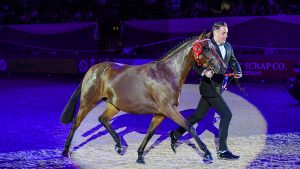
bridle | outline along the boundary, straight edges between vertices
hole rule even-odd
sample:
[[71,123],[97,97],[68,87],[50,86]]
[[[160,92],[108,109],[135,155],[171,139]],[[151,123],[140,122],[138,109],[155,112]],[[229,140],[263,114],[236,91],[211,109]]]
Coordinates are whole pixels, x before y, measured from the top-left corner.
[[[221,94],[226,90],[227,90],[227,89],[229,85],[233,78],[234,80],[235,78],[235,82],[237,86],[238,86],[240,91],[246,96],[248,96],[248,95],[245,90],[245,88],[242,88],[240,84],[238,79],[233,77],[235,76],[235,73],[227,73],[229,74],[224,74],[225,78],[222,83],[221,88],[221,89],[220,93],[217,90],[216,85],[215,87],[214,83],[211,78],[209,78],[211,82],[212,87],[214,88],[217,93]],[[231,77],[229,81],[228,80],[229,77]]]
[[195,61],[196,61],[198,66],[201,66],[204,61],[205,57],[201,56],[201,55],[203,51],[203,47],[201,43],[202,42],[207,41],[211,41],[210,39],[204,38],[206,39],[196,40],[194,43],[192,49],[193,49],[194,57]]
[[[225,78],[222,84],[221,89],[221,93],[223,93],[226,89],[227,91],[227,89],[229,85],[232,80],[233,79],[235,79],[235,82],[237,86],[238,86],[240,91],[246,96],[248,96],[248,95],[245,90],[245,88],[242,88],[238,79],[237,78],[232,78],[235,76],[235,73],[227,73],[229,74],[224,74]],[[229,81],[228,80],[229,77],[231,77]]]

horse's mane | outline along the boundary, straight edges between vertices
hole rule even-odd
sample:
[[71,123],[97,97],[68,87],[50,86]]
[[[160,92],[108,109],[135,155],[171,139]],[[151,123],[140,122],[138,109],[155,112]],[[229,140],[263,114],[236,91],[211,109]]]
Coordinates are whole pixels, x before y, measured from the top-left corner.
[[172,48],[168,51],[160,58],[156,61],[159,61],[160,62],[165,60],[169,58],[174,53],[179,49],[181,49],[183,47],[189,42],[194,39],[198,38],[198,36],[192,36],[194,37],[190,37],[179,43],[174,47]]

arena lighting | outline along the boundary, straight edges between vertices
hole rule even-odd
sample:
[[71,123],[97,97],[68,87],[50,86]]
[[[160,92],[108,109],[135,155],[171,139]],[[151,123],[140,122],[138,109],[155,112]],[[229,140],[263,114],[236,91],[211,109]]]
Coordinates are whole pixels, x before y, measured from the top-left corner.
[[[170,146],[170,140],[167,134],[169,130],[175,129],[178,126],[173,122],[167,119],[163,122],[149,142],[145,152],[147,153],[145,156],[146,162],[145,167],[135,163],[138,148],[142,142],[149,125],[152,115],[134,115],[125,113],[121,113],[111,122],[112,126],[120,136],[128,145],[126,153],[122,156],[118,155],[114,149],[115,143],[112,138],[97,120],[106,107],[105,104],[99,103],[88,115],[76,132],[72,143],[71,158],[75,164],[83,168],[113,168],[117,166],[121,168],[136,168],[143,167],[156,168],[160,167],[165,168],[192,168],[196,166],[200,168],[208,165],[202,163],[202,152],[196,148],[196,144],[192,138],[181,141],[181,143],[177,148],[177,154],[173,153]],[[233,115],[229,131],[228,146],[234,153],[242,157],[236,161],[225,162],[217,159],[214,134],[208,129],[212,127],[218,128],[219,121],[213,123],[213,117],[210,123],[203,124],[199,123],[199,127],[195,124],[198,133],[201,133],[200,137],[206,144],[213,154],[214,162],[207,167],[213,168],[223,167],[234,168],[244,168],[250,164],[264,148],[265,144],[267,125],[265,120],[261,113],[256,107],[241,96],[233,93],[229,91],[225,91],[223,95],[232,111]],[[196,107],[200,97],[198,84],[185,84],[181,93],[180,102],[178,109],[182,114],[189,110],[193,111]],[[203,132],[205,126],[208,128]]]
[[112,29],[114,31],[119,31],[119,26],[113,26]]

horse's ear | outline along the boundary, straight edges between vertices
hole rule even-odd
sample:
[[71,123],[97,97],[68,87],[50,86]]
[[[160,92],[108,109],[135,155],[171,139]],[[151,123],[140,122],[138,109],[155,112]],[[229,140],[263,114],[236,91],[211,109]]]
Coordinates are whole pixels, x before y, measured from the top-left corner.
[[209,39],[211,35],[211,31],[205,35],[206,36],[204,37]]
[[201,34],[198,39],[199,39],[199,40],[204,38],[206,36],[206,32],[205,31],[202,33]]

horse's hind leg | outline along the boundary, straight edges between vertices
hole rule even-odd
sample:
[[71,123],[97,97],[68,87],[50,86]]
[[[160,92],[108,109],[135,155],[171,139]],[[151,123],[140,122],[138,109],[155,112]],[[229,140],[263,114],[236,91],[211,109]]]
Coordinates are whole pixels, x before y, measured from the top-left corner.
[[176,109],[177,108],[172,108],[174,109],[169,112],[171,113],[167,113],[166,116],[174,121],[182,127],[186,129],[193,137],[196,141],[201,150],[205,153],[204,156],[203,161],[206,163],[211,163],[213,159],[212,158],[210,151],[208,150],[206,146],[199,137],[196,132],[195,128],[186,120],[184,118]]
[[157,128],[161,123],[165,117],[162,115],[154,115],[154,117],[153,117],[149,127],[146,135],[142,143],[138,149],[138,156],[137,163],[145,164],[144,160],[143,153],[146,146],[148,142],[152,137]]
[[73,119],[72,127],[67,139],[65,143],[64,150],[62,153],[63,156],[67,157],[69,154],[69,150],[73,136],[77,128],[76,125],[76,121],[77,120]]
[[111,118],[116,115],[119,111],[116,107],[109,103],[107,103],[107,108],[103,113],[98,119],[98,120],[108,131],[113,138],[116,143],[115,148],[116,152],[122,155],[123,149],[122,150],[122,145],[120,139],[120,138],[113,128],[111,127],[110,122]]
[[80,105],[79,111],[77,117],[73,119],[72,127],[66,142],[65,145],[64,150],[62,154],[64,156],[68,156],[69,150],[71,143],[73,137],[76,130],[79,126],[83,120],[90,111],[96,104],[94,104],[92,105],[87,106],[89,107],[81,108],[85,106]]
[[87,101],[86,102],[82,101],[81,100],[79,110],[76,118],[73,119],[72,127],[66,142],[65,145],[64,150],[62,154],[63,156],[67,156],[69,152],[69,150],[71,143],[73,137],[76,130],[80,125],[81,123],[89,112],[95,107],[96,103],[94,103]]

